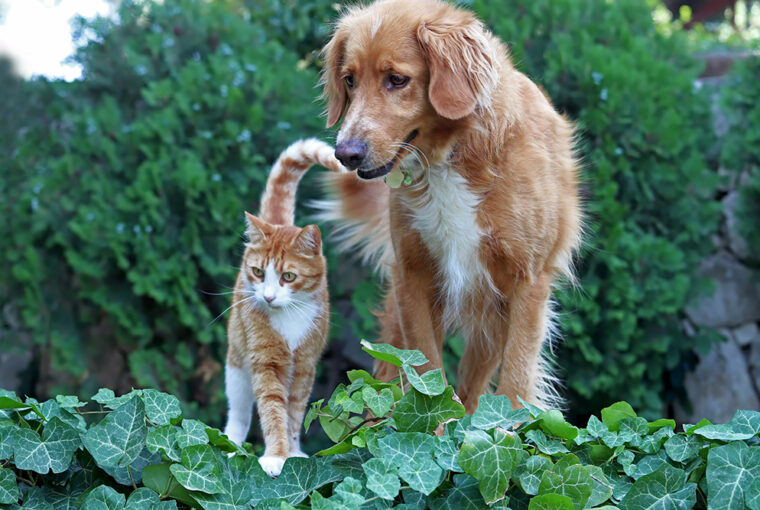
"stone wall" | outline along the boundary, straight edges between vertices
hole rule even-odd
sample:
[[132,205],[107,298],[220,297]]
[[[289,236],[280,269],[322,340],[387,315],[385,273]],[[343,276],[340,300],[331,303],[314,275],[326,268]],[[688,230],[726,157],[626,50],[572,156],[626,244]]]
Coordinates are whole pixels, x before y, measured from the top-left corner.
[[[760,268],[760,253],[753,253],[737,229],[736,208],[739,188],[747,177],[729,169],[719,168],[719,172],[723,178],[723,188],[719,190],[723,212],[720,234],[714,239],[715,252],[701,263],[701,274],[714,282],[713,292],[695,300],[686,310],[685,331],[693,331],[696,326],[711,328],[719,332],[725,341],[701,357],[694,371],[686,377],[686,390],[692,406],[691,412],[677,407],[675,416],[680,422],[693,423],[702,418],[721,423],[729,421],[737,409],[760,409]],[[713,104],[714,128],[719,137],[724,135],[727,128],[725,120],[718,106],[716,93]],[[720,86],[720,79],[712,79],[714,85]]]

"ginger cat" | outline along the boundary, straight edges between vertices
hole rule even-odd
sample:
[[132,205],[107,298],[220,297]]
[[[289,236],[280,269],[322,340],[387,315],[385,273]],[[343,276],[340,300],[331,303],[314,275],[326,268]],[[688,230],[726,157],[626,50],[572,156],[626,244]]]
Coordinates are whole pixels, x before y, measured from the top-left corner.
[[262,199],[259,218],[246,212],[248,238],[234,289],[227,333],[228,339],[225,380],[229,409],[225,434],[238,445],[244,441],[249,429],[254,400],[258,402],[259,415],[265,441],[265,453],[258,459],[262,467],[270,476],[279,476],[286,458],[295,456],[306,457],[300,447],[300,428],[314,379],[315,368],[325,344],[329,327],[329,306],[325,258],[321,254],[321,232],[315,224],[301,228],[294,226],[295,193],[299,181],[309,167],[316,163],[338,172],[346,171],[334,156],[332,147],[318,140],[310,139],[294,143],[281,154],[270,173]]

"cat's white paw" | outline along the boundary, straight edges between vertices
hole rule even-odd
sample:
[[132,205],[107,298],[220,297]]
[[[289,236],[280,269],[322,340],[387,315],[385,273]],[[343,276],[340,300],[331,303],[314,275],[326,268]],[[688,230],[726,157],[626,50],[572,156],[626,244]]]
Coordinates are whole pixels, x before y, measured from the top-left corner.
[[300,447],[299,449],[291,450],[289,453],[289,457],[297,457],[306,458],[310,457],[307,454],[300,450]]
[[258,459],[260,464],[263,469],[269,476],[273,477],[277,477],[281,473],[284,463],[286,459],[281,457],[273,456],[262,456]]

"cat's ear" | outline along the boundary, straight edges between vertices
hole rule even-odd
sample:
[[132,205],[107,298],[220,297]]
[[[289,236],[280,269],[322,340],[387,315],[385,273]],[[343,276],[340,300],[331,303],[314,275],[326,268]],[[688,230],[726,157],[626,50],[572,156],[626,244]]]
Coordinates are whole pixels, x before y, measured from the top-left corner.
[[309,256],[318,256],[321,252],[321,233],[319,228],[315,225],[306,225],[301,231],[293,243],[296,252],[302,255]]
[[251,244],[259,244],[263,242],[270,233],[271,229],[268,224],[255,216],[245,211],[245,215],[247,226],[247,235]]

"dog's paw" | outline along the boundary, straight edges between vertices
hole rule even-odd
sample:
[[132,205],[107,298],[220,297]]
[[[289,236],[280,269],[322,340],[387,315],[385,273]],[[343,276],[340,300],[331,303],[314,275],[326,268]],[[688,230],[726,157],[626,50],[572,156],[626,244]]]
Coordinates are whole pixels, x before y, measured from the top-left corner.
[[309,456],[305,453],[299,448],[300,449],[291,450],[289,453],[289,457],[295,457],[308,458]]
[[270,456],[263,456],[258,459],[260,464],[263,469],[269,476],[273,477],[277,477],[281,473],[284,463],[286,459],[282,457]]

